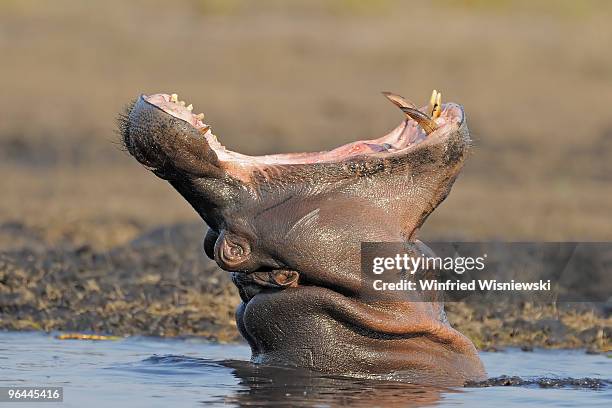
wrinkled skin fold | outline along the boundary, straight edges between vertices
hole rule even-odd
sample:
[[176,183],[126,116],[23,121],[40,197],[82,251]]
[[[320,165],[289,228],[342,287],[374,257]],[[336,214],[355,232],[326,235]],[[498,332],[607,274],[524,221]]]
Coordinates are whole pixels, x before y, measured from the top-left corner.
[[225,149],[203,121],[173,95],[140,96],[119,121],[124,144],[129,153],[159,177],[168,181],[191,205],[210,227],[204,239],[204,251],[222,268],[230,272],[242,299],[236,313],[238,329],[251,346],[253,362],[299,366],[329,373],[406,379],[413,382],[455,385],[484,378],[485,373],[473,344],[446,322],[442,303],[436,298],[418,298],[419,294],[372,298],[368,292],[369,278],[361,273],[360,243],[365,242],[405,242],[406,251],[416,253],[429,250],[415,236],[428,216],[446,197],[465,160],[470,141],[464,110],[456,104],[440,104],[439,113],[433,117],[396,95],[386,95],[407,115],[403,122],[388,134],[377,139],[355,142],[327,152],[271,155],[255,157],[242,155]]

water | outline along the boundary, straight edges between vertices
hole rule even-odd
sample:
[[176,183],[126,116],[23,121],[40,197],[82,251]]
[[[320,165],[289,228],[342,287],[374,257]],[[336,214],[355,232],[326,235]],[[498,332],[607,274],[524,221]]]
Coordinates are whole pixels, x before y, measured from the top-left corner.
[[[149,338],[129,338],[124,340],[99,342],[58,340],[49,334],[0,332],[0,386],[64,386],[64,407],[109,407],[236,406],[315,406],[319,407],[343,405],[397,407],[425,405],[488,407],[494,404],[498,408],[517,406],[612,406],[612,389],[609,385],[594,389],[572,387],[544,388],[536,386],[472,388],[436,388],[381,381],[319,376],[305,371],[274,367],[254,366],[248,362],[250,351],[244,344],[224,345],[195,340],[180,340]],[[587,355],[582,351],[538,350],[528,353],[513,349],[502,352],[481,354],[489,376],[511,375],[526,378],[553,377],[591,377],[608,380],[612,379],[612,360],[604,355]],[[40,404],[20,403],[18,408]]]

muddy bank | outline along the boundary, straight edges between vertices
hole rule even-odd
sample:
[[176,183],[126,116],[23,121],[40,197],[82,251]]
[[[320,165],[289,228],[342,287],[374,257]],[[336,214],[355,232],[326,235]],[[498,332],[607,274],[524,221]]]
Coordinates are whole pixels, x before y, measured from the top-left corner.
[[8,232],[26,245],[22,248],[0,254],[0,327],[13,330],[43,330],[86,331],[122,335],[139,334],[161,336],[194,335],[225,341],[237,340],[238,336],[233,319],[234,308],[240,300],[226,273],[220,270],[203,255],[200,244],[205,226],[181,226],[152,230],[129,244],[108,251],[96,252],[86,245],[74,247],[67,244],[47,249],[33,232],[17,225],[5,226],[0,231]]
[[[11,249],[0,254],[0,328],[11,330],[45,330],[78,331],[120,335],[201,336],[220,341],[236,341],[240,339],[235,326],[233,314],[239,298],[228,274],[220,269],[203,254],[201,246],[205,225],[183,224],[155,229],[144,233],[128,244],[106,251],[95,250],[89,246],[60,242],[51,246],[34,231],[20,224],[0,225],[0,241],[12,241]],[[534,347],[581,347],[593,352],[610,350],[612,320],[609,309],[600,304],[536,305],[531,304],[513,305],[490,304],[472,305],[449,303],[446,307],[452,324],[471,338],[480,349],[494,350],[510,345],[523,347],[527,352]]]

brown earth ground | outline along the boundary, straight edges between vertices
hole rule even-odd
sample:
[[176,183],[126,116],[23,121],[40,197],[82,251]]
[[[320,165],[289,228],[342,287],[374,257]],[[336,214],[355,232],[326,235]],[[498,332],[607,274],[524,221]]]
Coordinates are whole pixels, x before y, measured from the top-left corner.
[[[226,341],[238,339],[232,315],[238,298],[226,275],[204,259],[200,245],[205,228],[195,214],[169,186],[149,174],[122,151],[114,131],[116,114],[139,93],[176,92],[204,112],[225,146],[248,154],[328,149],[348,141],[383,134],[402,117],[378,92],[391,89],[423,104],[433,88],[443,91],[443,98],[464,104],[475,141],[473,152],[451,195],[427,222],[420,236],[425,240],[435,238],[610,241],[612,237],[612,116],[612,57],[605,39],[612,38],[612,4],[602,1],[477,1],[412,3],[396,1],[219,1],[47,2],[25,0],[0,3],[0,90],[0,236],[0,328],[87,331],[119,334],[200,335]],[[612,321],[605,306],[473,306],[449,304],[449,319],[482,348],[510,345],[609,349]]]

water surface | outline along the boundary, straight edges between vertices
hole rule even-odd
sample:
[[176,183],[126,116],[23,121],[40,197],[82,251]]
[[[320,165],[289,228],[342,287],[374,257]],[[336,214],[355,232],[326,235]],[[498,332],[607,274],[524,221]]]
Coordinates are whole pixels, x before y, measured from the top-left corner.
[[[135,337],[117,341],[88,341],[58,340],[51,334],[4,332],[0,334],[0,386],[64,386],[64,402],[55,405],[90,408],[114,406],[147,407],[192,406],[315,406],[320,407],[341,405],[398,407],[409,406],[476,406],[489,407],[493,402],[497,408],[517,406],[612,406],[612,388],[608,386],[592,389],[578,387],[542,388],[538,386],[471,388],[434,388],[394,382],[321,376],[302,370],[255,366],[247,362],[250,355],[248,346],[241,344],[217,344],[195,339],[184,340]],[[519,376],[526,379],[546,377],[559,378],[579,378],[588,377],[612,380],[612,360],[605,355],[586,355],[584,351],[540,350],[531,352],[509,349],[502,352],[480,354],[490,376]],[[19,408],[33,404],[20,403]]]

